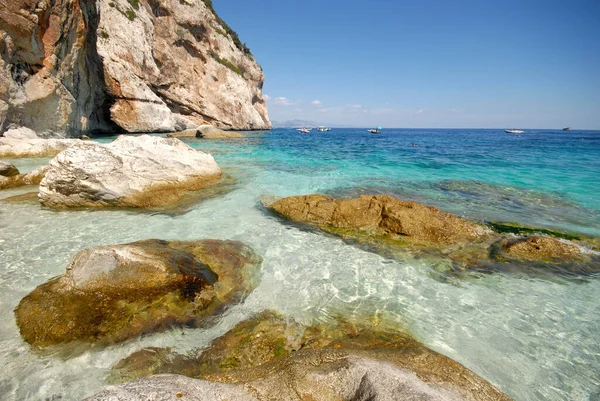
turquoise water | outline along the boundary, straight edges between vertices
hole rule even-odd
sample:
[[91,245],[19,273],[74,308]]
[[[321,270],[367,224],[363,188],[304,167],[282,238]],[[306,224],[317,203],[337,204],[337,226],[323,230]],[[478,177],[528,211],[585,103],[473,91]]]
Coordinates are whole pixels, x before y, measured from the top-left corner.
[[294,180],[271,184],[280,186],[278,196],[319,192],[350,196],[359,193],[382,192],[429,203],[470,218],[485,220],[517,221],[534,225],[567,229],[596,236],[600,235],[600,134],[592,131],[554,131],[532,130],[522,135],[507,134],[502,130],[386,130],[380,135],[369,134],[364,130],[338,129],[326,134],[297,134],[295,130],[279,130],[269,134],[248,139],[243,153],[222,143],[194,145],[214,154],[223,166],[243,166],[268,169],[270,178],[276,181],[287,174],[294,174]]
[[[360,130],[334,130],[329,133],[298,134],[295,130],[276,130],[264,133],[250,133],[246,139],[235,141],[186,140],[191,146],[210,153],[237,182],[232,191],[199,204],[182,214],[147,213],[116,210],[56,212],[33,205],[0,205],[0,361],[5,366],[0,376],[0,393],[3,399],[79,399],[104,387],[110,365],[144,346],[170,346],[182,352],[205,347],[215,338],[255,312],[273,308],[306,323],[342,314],[355,319],[377,316],[409,330],[426,345],[464,364],[517,400],[596,400],[600,395],[600,341],[596,340],[600,327],[600,277],[577,279],[558,276],[535,277],[517,273],[476,274],[445,283],[431,274],[432,260],[392,260],[347,244],[338,239],[283,223],[260,207],[261,195],[283,196],[318,192],[346,196],[375,192],[388,193],[434,205],[472,219],[487,221],[512,221],[600,236],[600,132],[577,132],[532,131],[516,136],[497,130],[386,130],[379,136]],[[96,348],[80,353],[36,353],[20,339],[12,312],[21,298],[38,285],[63,272],[71,256],[82,248],[105,244],[122,243],[145,238],[180,239],[215,238],[245,241],[264,257],[260,286],[241,304],[231,308],[207,330],[174,329],[111,347]],[[48,161],[31,159],[16,163],[25,172]],[[23,193],[21,189],[0,192],[0,197]]]

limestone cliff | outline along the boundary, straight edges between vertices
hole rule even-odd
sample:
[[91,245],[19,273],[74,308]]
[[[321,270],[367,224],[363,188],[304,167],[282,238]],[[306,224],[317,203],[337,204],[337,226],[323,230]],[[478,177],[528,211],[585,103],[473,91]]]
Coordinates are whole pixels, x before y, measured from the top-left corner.
[[264,74],[248,49],[214,12],[210,0],[0,0],[0,127],[2,131],[9,126],[26,126],[45,136],[60,135],[75,136],[84,133],[113,132],[171,132],[203,124],[212,124],[225,129],[267,129],[271,127],[262,93]]

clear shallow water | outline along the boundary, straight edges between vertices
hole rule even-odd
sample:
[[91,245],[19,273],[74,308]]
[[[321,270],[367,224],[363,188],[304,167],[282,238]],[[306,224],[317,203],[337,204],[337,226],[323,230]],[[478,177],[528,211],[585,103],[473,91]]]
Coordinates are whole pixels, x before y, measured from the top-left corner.
[[[189,140],[190,145],[212,153],[224,169],[239,181],[233,191],[202,203],[187,213],[175,216],[121,211],[55,212],[33,205],[0,205],[0,361],[5,366],[0,375],[0,393],[3,399],[78,399],[102,389],[111,364],[145,346],[171,346],[182,352],[202,347],[253,313],[271,308],[307,322],[341,314],[357,318],[377,317],[396,322],[430,347],[464,364],[518,400],[596,400],[600,395],[600,341],[596,340],[600,327],[600,277],[577,282],[559,277],[538,279],[516,274],[475,275],[448,283],[436,281],[426,260],[390,260],[346,244],[341,240],[283,224],[260,208],[259,197],[268,194],[282,196],[320,192],[348,195],[364,192],[385,192],[420,200],[473,219],[525,222],[600,236],[600,132],[534,132],[518,136],[490,130],[387,130],[381,135],[372,135],[360,130],[335,130],[330,133],[299,134],[294,131],[278,130],[266,133],[254,133],[240,142]],[[232,308],[208,330],[175,329],[107,348],[92,349],[81,354],[36,354],[20,339],[12,312],[22,297],[49,278],[61,274],[73,254],[84,247],[120,243],[147,238],[178,239],[217,238],[245,241],[264,257],[261,284],[243,303]],[[41,164],[43,160],[18,160],[24,171]],[[0,197],[21,193],[23,189],[0,192]]]

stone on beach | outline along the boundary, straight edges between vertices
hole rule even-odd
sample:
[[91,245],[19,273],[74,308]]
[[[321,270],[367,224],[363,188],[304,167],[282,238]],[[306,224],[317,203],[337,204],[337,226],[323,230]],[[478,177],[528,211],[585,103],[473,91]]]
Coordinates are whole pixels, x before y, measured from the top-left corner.
[[40,186],[39,200],[43,205],[56,208],[83,207],[107,207],[111,206],[140,208],[165,206],[174,204],[191,191],[197,191],[209,185],[217,183],[221,176],[221,170],[212,156],[195,150],[177,139],[143,135],[138,137],[121,136],[108,145],[92,142],[83,142],[64,151],[50,162],[50,168]]
[[[223,336],[216,339],[210,347],[198,356],[190,357],[158,349],[145,349],[119,362],[115,368],[117,373],[122,373],[121,379],[129,379],[154,373],[160,374],[146,379],[118,386],[112,386],[89,399],[104,400],[118,396],[122,399],[151,399],[161,394],[183,392],[187,398],[206,397],[205,390],[210,394],[226,392],[231,399],[276,400],[350,400],[365,399],[392,400],[404,399],[425,400],[457,400],[506,401],[510,399],[489,383],[453,360],[427,348],[396,329],[368,323],[356,324],[340,321],[314,326],[307,326],[285,319],[276,313],[268,311],[239,324]],[[163,374],[184,374],[195,379]]]
[[86,343],[112,343],[126,340],[139,335],[163,330],[174,325],[196,326],[204,322],[227,305],[238,301],[254,288],[256,272],[262,261],[250,248],[239,242],[211,240],[191,241],[173,241],[147,240],[123,245],[105,246],[82,250],[74,256],[64,275],[38,287],[21,301],[15,312],[18,326],[25,341],[35,346],[41,347],[80,340]]
[[362,196],[352,199],[337,199],[322,195],[310,195],[289,197],[276,201],[268,206],[275,212],[293,221],[312,224],[329,231],[336,231],[334,229],[355,230],[416,243],[448,245],[476,240],[490,232],[487,228],[467,221],[459,217],[433,207],[410,201],[406,201],[387,195]]

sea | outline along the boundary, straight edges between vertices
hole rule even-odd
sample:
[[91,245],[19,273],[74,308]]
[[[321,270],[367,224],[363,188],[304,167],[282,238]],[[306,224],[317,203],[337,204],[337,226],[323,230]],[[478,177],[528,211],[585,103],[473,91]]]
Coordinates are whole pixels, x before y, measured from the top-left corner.
[[[334,129],[330,132],[302,134],[290,129],[246,133],[245,139],[225,140],[184,139],[190,146],[213,155],[229,179],[230,187],[183,210],[160,212],[121,210],[90,210],[54,211],[33,203],[0,203],[0,398],[4,400],[76,400],[92,395],[106,386],[111,365],[143,347],[170,347],[181,353],[203,349],[238,323],[265,309],[275,310],[292,319],[309,324],[343,316],[347,320],[380,319],[410,333],[423,344],[463,364],[518,401],[600,400],[600,276],[499,270],[445,277],[439,273],[434,260],[423,258],[393,258],[339,238],[282,221],[263,207],[260,198],[319,193],[340,197],[383,193],[428,204],[477,222],[509,222],[600,238],[600,131],[527,130],[520,135],[485,129],[383,129],[382,134],[370,134],[364,129]],[[186,240],[210,238],[242,240],[264,258],[258,287],[238,305],[233,305],[204,329],[176,328],[115,345],[84,349],[34,350],[20,338],[13,311],[21,299],[37,286],[63,273],[72,256],[82,248],[147,239]],[[11,159],[23,173],[47,163],[48,159]],[[33,188],[0,191],[0,198],[19,195]],[[107,143],[115,137],[98,138]]]

